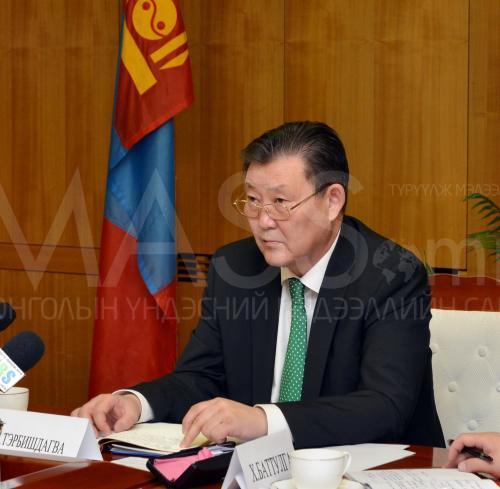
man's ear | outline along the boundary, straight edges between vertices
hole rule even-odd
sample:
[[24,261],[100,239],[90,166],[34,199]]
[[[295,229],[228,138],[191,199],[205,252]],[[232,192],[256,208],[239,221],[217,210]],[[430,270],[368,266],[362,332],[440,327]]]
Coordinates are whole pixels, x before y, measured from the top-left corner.
[[329,206],[329,217],[332,222],[341,214],[343,208],[346,201],[346,196],[344,187],[340,184],[336,183],[329,186],[326,190]]

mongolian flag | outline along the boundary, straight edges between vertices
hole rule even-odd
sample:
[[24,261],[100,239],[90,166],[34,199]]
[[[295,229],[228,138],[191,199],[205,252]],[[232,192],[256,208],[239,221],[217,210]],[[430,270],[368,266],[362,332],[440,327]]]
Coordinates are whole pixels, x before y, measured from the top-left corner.
[[89,395],[108,392],[165,374],[173,368],[176,355],[176,321],[174,308],[176,267],[174,181],[173,117],[191,104],[193,93],[186,35],[177,0],[125,0],[116,88],[100,259],[100,277],[97,295]]

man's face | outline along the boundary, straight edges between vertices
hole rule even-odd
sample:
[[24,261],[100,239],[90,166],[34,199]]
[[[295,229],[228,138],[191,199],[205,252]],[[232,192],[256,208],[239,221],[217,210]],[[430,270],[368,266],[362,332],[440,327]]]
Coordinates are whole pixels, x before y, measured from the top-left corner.
[[[274,220],[262,209],[258,218],[247,218],[259,248],[270,265],[279,267],[288,266],[297,276],[302,276],[325,254],[333,242],[340,224],[334,226],[335,219],[339,216],[343,203],[336,197],[338,190],[330,187],[323,192],[313,197],[292,211],[288,221]],[[245,178],[246,197],[261,204],[268,204],[279,202],[291,207],[315,192],[313,182],[306,179],[304,160],[299,156],[281,156],[267,164],[251,163]]]

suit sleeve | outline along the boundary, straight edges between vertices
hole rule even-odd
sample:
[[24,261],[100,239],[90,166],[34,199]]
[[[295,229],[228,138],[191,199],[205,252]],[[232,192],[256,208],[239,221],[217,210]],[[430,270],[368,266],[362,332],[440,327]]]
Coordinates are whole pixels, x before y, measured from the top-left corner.
[[173,372],[153,381],[139,384],[130,388],[139,392],[147,399],[154,413],[154,421],[180,422],[187,411],[193,404],[219,396],[225,396],[226,381],[220,335],[217,318],[217,305],[215,295],[215,288],[216,274],[210,265],[208,276],[207,286],[201,303],[201,314],[198,324],[180,358]]
[[344,395],[329,396],[325,394],[316,399],[289,403],[278,403],[290,427],[296,447],[333,445],[381,441],[393,442],[401,440],[417,405],[425,373],[430,368],[429,329],[430,312],[429,307],[429,297],[426,273],[421,264],[409,281],[405,282],[402,277],[388,285],[387,281],[382,279],[366,306],[362,330],[360,377],[357,389]]

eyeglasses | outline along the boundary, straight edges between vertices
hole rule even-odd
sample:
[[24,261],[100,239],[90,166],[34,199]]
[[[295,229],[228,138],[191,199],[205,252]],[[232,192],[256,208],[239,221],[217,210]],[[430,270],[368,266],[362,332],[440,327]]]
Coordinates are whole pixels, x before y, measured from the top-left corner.
[[283,221],[289,219],[292,211],[296,209],[307,201],[321,192],[330,184],[328,184],[323,186],[318,190],[297,203],[291,206],[278,202],[267,204],[261,204],[255,201],[246,199],[238,199],[233,202],[233,205],[240,214],[248,218],[256,218],[260,215],[260,211],[264,209],[270,218],[277,221]]

